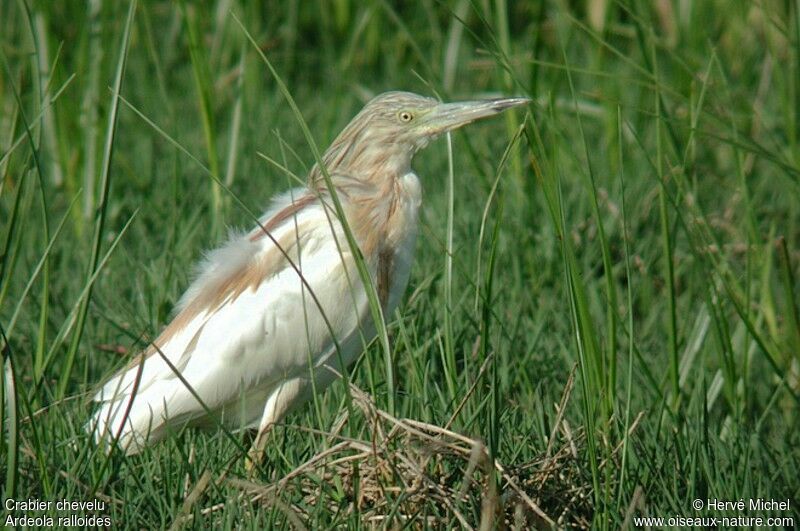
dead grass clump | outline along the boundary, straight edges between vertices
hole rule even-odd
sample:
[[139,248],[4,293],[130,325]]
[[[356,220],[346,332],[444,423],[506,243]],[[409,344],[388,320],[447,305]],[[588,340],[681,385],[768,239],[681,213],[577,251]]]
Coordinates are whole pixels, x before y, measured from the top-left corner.
[[589,527],[592,515],[591,477],[579,451],[584,439],[580,433],[573,434],[560,414],[557,420],[564,445],[556,449],[552,443],[545,454],[529,462],[508,468],[497,460],[491,464],[487,447],[480,440],[467,437],[446,428],[409,419],[399,419],[376,407],[369,396],[353,386],[352,391],[354,410],[364,415],[364,438],[354,439],[340,436],[341,429],[348,420],[346,414],[328,436],[331,445],[277,481],[267,484],[230,477],[227,482],[242,490],[248,503],[279,508],[294,527],[307,527],[319,513],[320,503],[325,504],[325,513],[339,516],[345,523],[355,516],[360,522],[376,527],[447,528],[459,526],[465,529]]

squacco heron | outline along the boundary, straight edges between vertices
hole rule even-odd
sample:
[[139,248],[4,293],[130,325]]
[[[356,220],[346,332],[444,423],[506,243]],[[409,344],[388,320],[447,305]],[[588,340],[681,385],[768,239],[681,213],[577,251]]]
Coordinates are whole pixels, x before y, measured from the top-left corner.
[[[392,313],[405,290],[413,257],[421,195],[420,181],[410,166],[415,153],[440,134],[529,101],[525,97],[448,103],[406,92],[387,92],[372,99],[349,123],[321,158],[330,179],[326,179],[318,164],[311,170],[307,186],[278,196],[253,231],[233,235],[227,243],[206,255],[196,278],[179,301],[175,317],[135,361],[108,380],[94,397],[100,405],[86,427],[100,444],[113,442],[130,455],[186,426],[213,427],[219,422],[232,429],[258,428],[257,441],[291,409],[311,396],[312,388],[323,389],[361,352],[364,333],[375,335],[367,291],[356,268],[356,256],[360,251],[385,315]],[[344,226],[331,205],[332,186],[359,250],[349,248]]]

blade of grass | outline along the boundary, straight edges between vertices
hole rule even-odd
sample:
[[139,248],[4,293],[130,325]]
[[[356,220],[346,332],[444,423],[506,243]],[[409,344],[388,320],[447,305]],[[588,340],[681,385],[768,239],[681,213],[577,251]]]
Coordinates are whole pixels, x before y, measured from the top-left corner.
[[[11,86],[19,111],[19,116],[22,121],[29,144],[39,186],[39,195],[41,210],[43,235],[46,242],[50,240],[50,233],[46,193],[45,176],[40,157],[39,145],[33,134],[31,126],[26,117],[20,95],[13,81]],[[46,329],[48,317],[49,303],[49,261],[46,253],[43,264],[42,285],[39,325],[36,336],[36,347],[33,358],[34,369],[41,369],[45,348]],[[5,55],[3,55],[4,68],[11,79],[9,66]],[[30,11],[26,12],[30,18]]]
[[102,0],[89,0],[88,5],[87,22],[89,26],[88,39],[86,46],[87,61],[85,89],[81,103],[82,107],[82,132],[84,136],[83,149],[83,188],[84,192],[83,213],[79,226],[81,230],[91,219],[95,215],[97,170],[97,148],[99,132],[99,99],[100,81],[103,53],[105,44],[102,33]]
[[5,497],[12,498],[16,495],[19,449],[20,442],[19,437],[19,424],[17,398],[17,381],[13,359],[8,339],[1,325],[0,327],[0,335],[3,341],[2,353],[3,365],[2,393],[0,393],[3,402],[5,414],[1,413],[5,418],[0,419],[4,421],[0,426],[0,430],[6,430],[6,436],[4,440],[7,476],[5,482]]
[[633,366],[635,338],[634,331],[634,309],[632,283],[633,279],[630,257],[628,219],[625,197],[625,178],[623,148],[623,124],[621,107],[617,105],[617,123],[618,171],[620,186],[623,250],[625,258],[626,286],[626,295],[628,350],[627,371],[625,384],[626,392],[624,407],[624,416],[622,434],[623,439],[622,443],[621,458],[618,483],[616,509],[619,513],[626,485],[626,474],[629,461],[629,432],[631,417]]
[[784,287],[783,291],[785,295],[786,319],[790,344],[794,344],[792,350],[795,354],[796,358],[800,358],[800,315],[795,297],[797,291],[793,271],[792,264],[785,238],[780,236],[777,243],[782,280]]
[[[9,264],[13,262],[13,256],[12,249],[13,239],[16,233],[17,223],[21,216],[20,206],[25,184],[25,177],[26,173],[24,173],[16,188],[13,205],[7,219],[7,227],[0,262],[0,306],[1,308],[10,283],[11,272],[9,271],[7,277],[6,275]],[[16,241],[19,242],[19,236]]]
[[[195,83],[198,95],[208,159],[209,168],[214,175],[219,175],[219,162],[216,145],[216,131],[211,104],[213,86],[209,78],[208,69],[208,63],[197,33],[197,20],[193,10],[200,8],[196,5],[187,6],[186,2],[182,0],[179,5],[185,22],[190,45],[190,56]],[[218,236],[222,228],[222,204],[220,188],[212,180],[210,184],[211,190],[211,215],[212,219],[211,230],[214,236]]]
[[[615,407],[617,376],[616,356],[617,352],[617,296],[614,280],[612,263],[608,240],[605,233],[604,222],[598,202],[596,180],[588,143],[584,129],[582,118],[577,106],[577,96],[566,52],[562,49],[563,60],[566,67],[565,71],[574,105],[574,110],[585,158],[587,180],[586,185],[589,190],[593,214],[598,233],[604,272],[606,295],[607,339],[606,356],[601,355],[594,361],[599,378],[603,400],[602,422],[607,423],[614,414]],[[610,471],[610,467],[606,467],[606,472]]]
[[667,289],[668,317],[668,353],[672,400],[670,405],[673,414],[677,414],[680,406],[679,361],[677,334],[677,317],[675,283],[674,260],[669,214],[667,209],[666,186],[664,170],[664,153],[662,135],[661,109],[663,101],[660,91],[659,73],[655,50],[653,46],[652,53],[652,60],[648,63],[655,81],[654,100],[656,119],[654,126],[656,137],[656,164],[657,178],[664,182],[659,188],[659,214],[661,226],[661,237],[663,268],[663,275],[666,281]]
[[[599,463],[597,455],[596,422],[597,401],[601,399],[598,377],[594,369],[597,358],[596,337],[591,319],[588,313],[588,306],[584,285],[579,272],[570,239],[566,232],[567,225],[561,184],[557,177],[557,170],[553,161],[558,161],[558,141],[552,141],[548,143],[553,152],[548,159],[550,166],[547,172],[542,172],[536,161],[537,154],[543,155],[547,152],[537,129],[531,120],[531,126],[526,130],[532,157],[533,167],[536,177],[540,181],[560,246],[564,279],[569,297],[569,304],[572,332],[578,357],[581,387],[581,403],[586,435],[587,451],[592,480],[595,503],[599,506],[602,504]],[[549,108],[551,121],[555,122],[554,110],[551,104]]]
[[[458,370],[455,355],[452,315],[454,311],[452,295],[453,271],[453,244],[454,214],[454,169],[451,133],[447,133],[446,137],[448,168],[446,194],[446,238],[445,243],[443,291],[444,292],[442,312],[444,326],[442,331],[445,363],[444,368],[449,395],[449,401],[455,403],[458,396]],[[465,374],[469,370],[465,368]]]
[[[69,215],[79,196],[75,196],[66,211],[68,214],[63,216],[53,235],[47,245],[39,261],[35,267],[21,293],[17,298],[17,304],[15,309],[10,318],[7,328],[7,334],[11,335],[24,303],[27,296],[39,274],[42,270],[52,251],[53,247],[66,223]],[[38,379],[42,366],[36,364],[36,358],[34,361],[34,376]]]
[[[116,134],[121,89],[127,60],[130,34],[136,6],[136,0],[131,0],[123,32],[117,64],[113,92],[108,120],[101,172],[100,187],[101,191],[96,216],[92,248],[86,277],[92,277],[96,271],[99,261],[108,205],[114,142]],[[67,351],[57,390],[57,398],[64,398],[71,377],[72,369],[80,343],[92,294],[93,281],[88,286],[86,296],[82,299],[71,341]]]
[[107,251],[100,259],[97,266],[92,274],[86,281],[74,304],[68,313],[67,317],[52,341],[50,348],[45,358],[39,379],[34,381],[34,391],[43,381],[43,377],[47,369],[54,360],[60,347],[64,341],[66,336],[73,327],[78,318],[79,312],[83,306],[83,302],[91,290],[96,280],[100,274],[119,243],[140,210],[136,209],[120,230],[118,235],[111,242]]
[[236,84],[236,96],[234,106],[233,115],[231,120],[230,131],[226,170],[224,182],[228,187],[232,186],[235,177],[241,125],[242,108],[243,98],[243,82],[245,77],[247,52],[246,45],[243,41],[240,56],[239,67],[239,71]]

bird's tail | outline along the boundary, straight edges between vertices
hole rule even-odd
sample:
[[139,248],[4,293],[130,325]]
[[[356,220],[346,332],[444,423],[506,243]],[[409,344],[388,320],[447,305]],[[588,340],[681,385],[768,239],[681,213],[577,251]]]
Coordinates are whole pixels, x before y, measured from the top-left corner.
[[[127,456],[140,452],[144,447],[164,438],[167,427],[167,414],[163,390],[149,389],[133,396],[129,393],[116,395],[111,397],[104,397],[101,392],[95,400],[102,403],[86,425],[86,431],[93,435],[97,444],[104,447],[109,452],[114,444],[124,451]],[[161,396],[161,401],[155,398]]]

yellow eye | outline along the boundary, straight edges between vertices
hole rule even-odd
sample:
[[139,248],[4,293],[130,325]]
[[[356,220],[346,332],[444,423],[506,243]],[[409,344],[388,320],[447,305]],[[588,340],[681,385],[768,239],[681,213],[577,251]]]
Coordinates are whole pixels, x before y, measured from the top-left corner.
[[413,115],[411,112],[405,111],[399,111],[398,116],[399,120],[404,123],[407,123],[413,120]]

